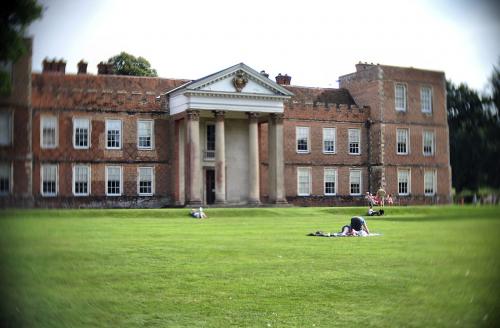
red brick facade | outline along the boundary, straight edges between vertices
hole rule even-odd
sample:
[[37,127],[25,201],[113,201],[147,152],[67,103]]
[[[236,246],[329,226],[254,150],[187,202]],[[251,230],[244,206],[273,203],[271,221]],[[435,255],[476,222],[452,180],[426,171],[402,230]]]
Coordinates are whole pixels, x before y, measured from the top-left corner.
[[[12,113],[13,140],[11,144],[0,146],[1,162],[12,166],[9,191],[0,197],[1,206],[84,207],[158,207],[183,205],[184,196],[179,191],[181,177],[189,181],[189,170],[184,178],[178,175],[180,155],[179,136],[187,131],[169,115],[167,92],[187,82],[183,80],[105,75],[87,75],[83,69],[76,75],[65,75],[64,62],[53,63],[57,69],[50,71],[50,62],[45,63],[48,71],[31,74],[30,57],[26,56],[13,66],[13,95],[1,99],[1,111]],[[288,202],[297,205],[345,205],[364,204],[364,192],[375,192],[382,186],[402,204],[429,203],[445,203],[450,201],[450,166],[445,104],[444,73],[376,65],[357,65],[357,72],[340,78],[340,89],[284,86],[295,95],[285,105],[283,121],[285,178],[285,193]],[[264,204],[269,197],[268,185],[267,122],[259,124],[260,199]],[[89,121],[88,147],[75,148],[75,122],[79,117]],[[75,166],[88,168],[88,194],[75,195]],[[139,149],[138,121],[148,121],[152,129],[150,149]],[[116,195],[107,195],[110,187],[107,178],[107,166],[121,169],[120,192]],[[55,147],[43,147],[42,119],[55,122]],[[119,122],[119,148],[109,149],[106,121]],[[43,166],[57,167],[56,189],[41,184]],[[405,85],[407,106],[405,111],[395,111],[395,84]],[[407,155],[397,154],[397,129],[408,129]],[[422,86],[431,90],[432,113],[422,113],[420,103]],[[153,176],[148,189],[139,189],[139,168],[152,168]],[[401,196],[397,170],[410,172],[407,194]],[[359,153],[351,155],[349,147],[349,129],[359,134]],[[424,155],[424,130],[434,137],[431,156]],[[334,151],[325,151],[324,133],[334,133]],[[424,192],[424,173],[435,172],[435,178]],[[297,133],[308,133],[301,141],[304,148],[298,149]],[[189,166],[188,150],[183,153],[185,166]],[[334,180],[325,187],[325,172]],[[139,195],[139,190],[151,190],[151,195]]]

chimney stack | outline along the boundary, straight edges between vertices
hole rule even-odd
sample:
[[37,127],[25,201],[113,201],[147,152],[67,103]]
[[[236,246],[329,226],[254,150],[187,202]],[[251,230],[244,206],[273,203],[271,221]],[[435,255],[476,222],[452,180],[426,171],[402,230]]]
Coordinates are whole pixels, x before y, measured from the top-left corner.
[[77,65],[78,69],[77,75],[78,74],[87,74],[87,69],[88,63],[84,61],[83,60],[83,59],[79,61]]
[[290,85],[291,81],[291,76],[286,75],[288,74],[283,75],[282,76],[280,72],[275,78],[277,83],[281,85]]
[[101,62],[97,65],[98,71],[98,75],[109,75],[113,74],[112,64],[108,63]]
[[45,58],[42,63],[43,67],[43,73],[65,74],[65,72],[66,62],[62,59],[58,61],[54,59],[50,61],[46,58]]

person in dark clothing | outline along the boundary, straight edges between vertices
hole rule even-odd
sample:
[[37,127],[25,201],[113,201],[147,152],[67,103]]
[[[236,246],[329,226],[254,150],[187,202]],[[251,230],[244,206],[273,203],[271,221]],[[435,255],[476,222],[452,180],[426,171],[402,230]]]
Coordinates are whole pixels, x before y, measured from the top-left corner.
[[356,236],[361,235],[365,235],[370,234],[369,230],[367,226],[366,222],[363,217],[357,216],[351,218],[351,222],[350,225],[346,225],[342,227],[341,234],[346,235]]

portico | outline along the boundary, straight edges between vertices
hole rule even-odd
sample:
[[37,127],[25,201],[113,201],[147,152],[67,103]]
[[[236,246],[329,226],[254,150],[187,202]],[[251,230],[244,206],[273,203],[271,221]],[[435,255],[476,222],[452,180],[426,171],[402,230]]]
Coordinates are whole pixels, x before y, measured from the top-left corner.
[[241,62],[229,68],[188,83],[168,92],[168,104],[169,114],[174,118],[176,135],[179,147],[175,160],[176,176],[176,204],[183,205],[217,204],[222,205],[240,204],[257,205],[261,203],[260,186],[261,178],[259,152],[259,124],[268,124],[268,180],[269,202],[274,203],[286,203],[284,187],[283,134],[283,102],[293,96],[291,92]]

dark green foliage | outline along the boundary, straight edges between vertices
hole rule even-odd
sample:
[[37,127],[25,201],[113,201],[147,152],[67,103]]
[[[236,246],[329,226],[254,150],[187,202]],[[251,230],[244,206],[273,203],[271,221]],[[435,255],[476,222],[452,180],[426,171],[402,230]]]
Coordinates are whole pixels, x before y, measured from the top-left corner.
[[500,176],[497,171],[500,166],[500,121],[498,113],[498,105],[500,90],[499,70],[496,68],[491,80],[493,91],[493,97],[481,97],[476,91],[471,89],[465,84],[456,85],[447,81],[447,103],[450,144],[450,158],[452,169],[452,182],[458,193],[465,188],[476,191],[482,186],[486,186],[496,188],[500,188]]
[[151,68],[150,62],[141,56],[137,57],[134,56],[125,52],[121,52],[120,54],[115,56],[108,59],[108,63],[113,64],[113,73],[118,75],[141,76],[147,76],[156,77],[157,73],[155,69]]
[[[0,62],[14,62],[27,51],[23,38],[27,27],[35,20],[41,17],[42,13],[42,6],[39,5],[36,0],[7,0],[0,3]],[[10,80],[7,75],[2,74],[0,80],[0,91],[2,95],[10,93]]]

